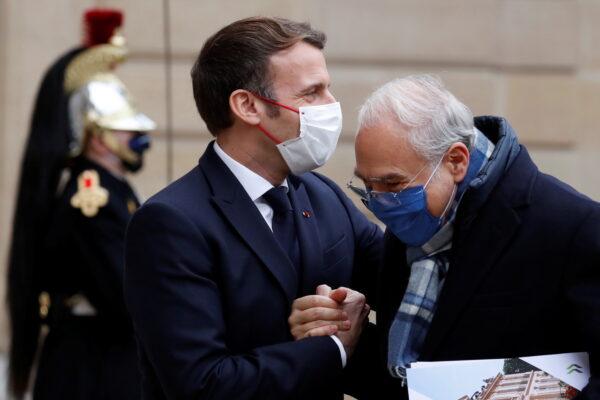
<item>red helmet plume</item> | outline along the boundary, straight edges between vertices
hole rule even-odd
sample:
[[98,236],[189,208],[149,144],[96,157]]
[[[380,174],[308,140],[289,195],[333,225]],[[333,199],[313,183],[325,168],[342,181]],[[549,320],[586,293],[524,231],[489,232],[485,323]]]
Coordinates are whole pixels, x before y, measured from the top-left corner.
[[105,8],[94,8],[85,12],[84,16],[85,46],[91,46],[108,43],[117,28],[121,27],[123,22],[123,14],[120,10]]

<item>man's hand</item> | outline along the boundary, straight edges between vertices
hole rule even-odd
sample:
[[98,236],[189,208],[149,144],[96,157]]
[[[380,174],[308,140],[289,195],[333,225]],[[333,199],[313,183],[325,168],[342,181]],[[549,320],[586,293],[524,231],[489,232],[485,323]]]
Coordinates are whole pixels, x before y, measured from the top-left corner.
[[342,331],[338,331],[336,335],[341,341],[346,351],[347,357],[351,357],[357,344],[370,311],[370,306],[366,302],[366,298],[362,293],[346,288],[339,288],[347,290],[347,294],[342,304],[342,309],[348,314],[350,323],[350,329]]
[[340,331],[349,330],[351,324],[346,313],[342,308],[342,304],[346,297],[347,293],[346,289],[340,289],[333,291],[327,285],[321,285],[317,290],[317,295],[311,295],[296,299],[292,305],[292,311],[288,321],[292,335],[297,340],[312,336],[325,336],[332,335]]
[[296,340],[312,336],[322,336],[336,334],[344,346],[348,357],[352,354],[360,336],[365,320],[371,308],[365,303],[365,295],[347,288],[339,288],[333,291],[328,285],[320,285],[317,289],[317,294],[297,299],[292,306],[292,313],[288,321],[292,334]]

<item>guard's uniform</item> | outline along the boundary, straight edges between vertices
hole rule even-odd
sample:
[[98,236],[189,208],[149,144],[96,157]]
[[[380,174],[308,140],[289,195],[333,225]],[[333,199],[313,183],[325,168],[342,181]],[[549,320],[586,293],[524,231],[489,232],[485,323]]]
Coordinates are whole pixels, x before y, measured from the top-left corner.
[[71,169],[72,174],[59,198],[46,243],[47,262],[43,280],[45,293],[49,294],[50,304],[46,318],[49,331],[43,346],[34,389],[34,399],[135,399],[140,397],[138,364],[132,327],[124,304],[122,290],[124,234],[130,217],[140,204],[129,183],[88,160],[79,157]]
[[[110,9],[94,9],[85,13],[86,39],[84,44],[60,57],[49,69],[40,85],[22,164],[14,221],[8,272],[8,301],[11,331],[8,387],[11,397],[20,400],[31,390],[29,385],[37,354],[40,354],[33,390],[33,400],[56,399],[115,400],[139,398],[141,381],[132,326],[123,301],[124,240],[126,225],[140,203],[130,185],[120,176],[141,169],[144,152],[150,145],[149,133],[157,127],[152,120],[138,110],[129,91],[114,73],[115,67],[126,59],[125,39],[118,33],[123,19],[121,11]],[[119,178],[98,164],[108,162]]]

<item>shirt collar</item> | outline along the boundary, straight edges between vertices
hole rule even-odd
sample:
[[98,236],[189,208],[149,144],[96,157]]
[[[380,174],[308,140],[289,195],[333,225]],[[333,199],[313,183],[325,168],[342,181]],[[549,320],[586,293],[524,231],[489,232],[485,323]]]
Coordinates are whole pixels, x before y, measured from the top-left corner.
[[[227,154],[215,141],[213,145],[215,152],[221,159],[237,179],[248,194],[252,201],[255,202],[260,198],[268,191],[274,187],[271,183],[264,178],[237,161]],[[288,184],[287,179],[282,182],[281,186],[286,188],[286,193],[288,190]]]

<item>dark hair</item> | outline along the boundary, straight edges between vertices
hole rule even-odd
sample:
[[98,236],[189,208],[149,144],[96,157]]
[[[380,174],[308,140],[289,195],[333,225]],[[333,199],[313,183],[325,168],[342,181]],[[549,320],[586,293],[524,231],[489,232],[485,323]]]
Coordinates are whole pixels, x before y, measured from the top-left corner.
[[312,29],[309,23],[300,23],[285,19],[277,18],[253,17],[234,22],[220,30],[206,41],[191,71],[194,97],[198,111],[212,134],[216,135],[233,124],[229,103],[229,98],[232,92],[238,89],[244,89],[272,99],[271,86],[271,76],[269,68],[269,56],[286,49],[301,41],[308,43],[322,50],[326,42],[325,33]]

